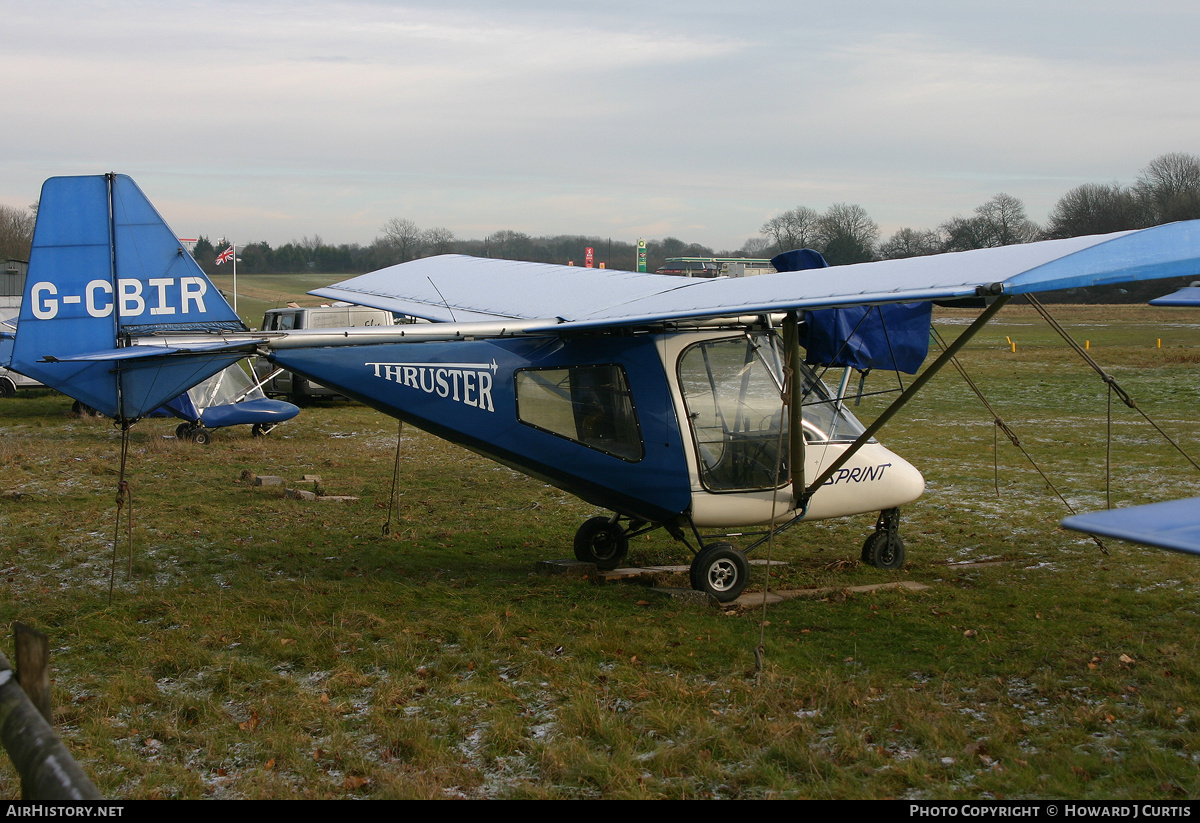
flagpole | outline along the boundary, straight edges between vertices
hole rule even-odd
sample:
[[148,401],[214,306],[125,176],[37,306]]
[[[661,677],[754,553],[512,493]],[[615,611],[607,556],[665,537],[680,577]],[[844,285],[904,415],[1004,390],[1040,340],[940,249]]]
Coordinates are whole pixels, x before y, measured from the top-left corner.
[[[233,298],[233,311],[237,314],[236,259],[236,244],[229,240],[229,245],[217,258],[215,262],[219,266],[228,259],[231,259],[233,264],[233,284],[232,288]],[[218,238],[219,245],[223,245],[227,242],[225,237]]]

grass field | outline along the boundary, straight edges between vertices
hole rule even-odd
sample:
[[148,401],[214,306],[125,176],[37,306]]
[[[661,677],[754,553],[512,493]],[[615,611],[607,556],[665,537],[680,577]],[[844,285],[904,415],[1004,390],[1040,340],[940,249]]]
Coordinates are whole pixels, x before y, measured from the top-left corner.
[[[536,573],[538,560],[569,557],[572,534],[593,509],[557,490],[405,427],[398,511],[384,536],[397,426],[394,420],[345,402],[317,403],[264,439],[222,429],[206,448],[174,440],[171,421],[143,421],[132,432],[133,576],[122,544],[112,604],[108,603],[119,435],[106,420],[71,418],[69,399],[47,392],[24,393],[0,405],[0,589],[0,617],[38,627],[51,637],[57,729],[105,795],[116,798],[478,798],[1176,798],[1200,796],[1200,559],[1114,542],[1104,552],[1086,537],[1056,528],[1065,511],[1031,466],[1003,437],[994,454],[992,421],[958,376],[947,370],[880,437],[925,473],[928,492],[903,513],[908,565],[891,573],[857,563],[873,516],[799,526],[776,542],[771,588],[830,587],[834,593],[760,609],[724,611],[662,596],[646,588]],[[1009,307],[965,352],[963,362],[1070,503],[1080,511],[1104,507],[1106,387],[1025,307]],[[1055,313],[1188,453],[1200,454],[1200,326],[1188,312],[1135,307],[1055,307]],[[1114,406],[1112,499],[1117,506],[1200,494],[1200,476],[1129,409]],[[303,502],[245,480],[250,473],[295,479],[315,473],[326,495],[358,495],[358,502]],[[688,553],[660,532],[633,541],[633,563],[686,562]],[[849,587],[903,579],[930,587],[855,595]],[[937,326],[952,338],[970,313],[942,311]],[[20,796],[8,764],[0,768],[0,794]],[[884,402],[873,398],[857,410],[869,420]],[[761,634],[766,652],[761,673],[753,656]],[[871,375],[867,390],[887,389],[885,375]],[[768,583],[757,565],[752,591]]]
[[[355,275],[276,274],[272,275],[239,275],[237,279],[238,314],[249,327],[258,328],[261,324],[264,312],[268,309],[286,306],[290,301],[302,306],[316,306],[328,301],[307,294],[308,291],[350,278]],[[214,284],[225,294],[227,301],[232,304],[233,284],[233,274],[222,274],[210,277]]]

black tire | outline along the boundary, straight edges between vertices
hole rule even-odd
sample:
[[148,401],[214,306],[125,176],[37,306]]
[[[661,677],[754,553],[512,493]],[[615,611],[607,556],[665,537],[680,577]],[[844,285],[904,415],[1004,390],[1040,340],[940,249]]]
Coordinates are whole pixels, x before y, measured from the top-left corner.
[[585,521],[577,531],[574,540],[574,553],[578,561],[593,563],[601,570],[611,570],[616,568],[628,553],[628,540],[622,528],[608,517],[598,516]]
[[692,589],[705,592],[720,602],[729,602],[735,600],[745,589],[749,581],[750,565],[745,553],[728,543],[714,543],[701,550],[691,564],[690,577]]
[[275,424],[270,424],[270,425],[258,423],[253,425],[251,431],[252,437],[264,437],[275,428]]
[[889,541],[887,531],[877,531],[870,534],[864,543],[862,551],[862,561],[877,568],[892,570],[903,568],[905,560],[905,547],[902,539],[898,536]]
[[13,398],[16,394],[16,386],[14,381],[6,377],[0,377],[0,398]]
[[205,445],[209,443],[211,439],[211,436],[207,430],[202,427],[196,427],[191,434],[191,441],[200,445]]
[[189,423],[185,422],[178,425],[175,431],[176,438],[180,440],[189,439],[193,425]]

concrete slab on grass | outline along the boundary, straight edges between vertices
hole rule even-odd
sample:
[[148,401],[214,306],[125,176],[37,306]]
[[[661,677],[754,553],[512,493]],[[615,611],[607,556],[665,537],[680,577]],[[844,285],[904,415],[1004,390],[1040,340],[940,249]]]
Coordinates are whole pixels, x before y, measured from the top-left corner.
[[[688,575],[689,565],[673,565],[638,567],[624,567],[607,571],[597,570],[594,564],[568,559],[540,561],[538,569],[547,574],[564,574],[576,576],[594,576],[601,582],[623,582],[634,583],[642,581],[653,583],[655,578],[664,575]],[[845,587],[825,587],[794,590],[774,590],[767,593],[766,600],[768,604],[779,603],[798,598],[821,599],[847,593],[864,594],[890,590],[923,591],[931,587],[912,581],[892,581],[879,583]],[[691,599],[708,598],[706,594],[687,588],[655,586],[650,590],[666,597]],[[735,600],[722,605],[726,607],[746,607],[762,605],[764,596],[762,591],[747,591]],[[763,566],[769,561],[757,559],[750,561],[752,565]],[[787,565],[782,561],[771,561],[771,565]]]

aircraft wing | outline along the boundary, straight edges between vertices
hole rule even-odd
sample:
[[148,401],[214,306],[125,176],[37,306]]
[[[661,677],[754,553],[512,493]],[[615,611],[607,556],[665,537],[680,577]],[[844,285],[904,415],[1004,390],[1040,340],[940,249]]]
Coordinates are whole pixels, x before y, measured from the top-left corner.
[[453,255],[443,255],[403,263],[309,292],[314,295],[384,309],[438,322],[464,322],[553,318],[569,308],[582,309],[620,294],[624,299],[649,297],[701,282],[673,276]]
[[951,299],[981,295],[1016,294],[1200,274],[1200,220],[1168,224],[1143,230],[750,277],[702,279],[448,255],[404,263],[311,292],[316,295],[391,310],[439,322],[478,320],[526,320],[520,327],[530,332],[642,325],[699,318],[873,304]]
[[1062,521],[1062,526],[1073,530],[1140,543],[1184,553],[1200,554],[1200,497],[1071,516]]
[[1179,289],[1175,292],[1149,301],[1149,305],[1160,306],[1182,306],[1193,307],[1200,306],[1200,286],[1187,286]]

